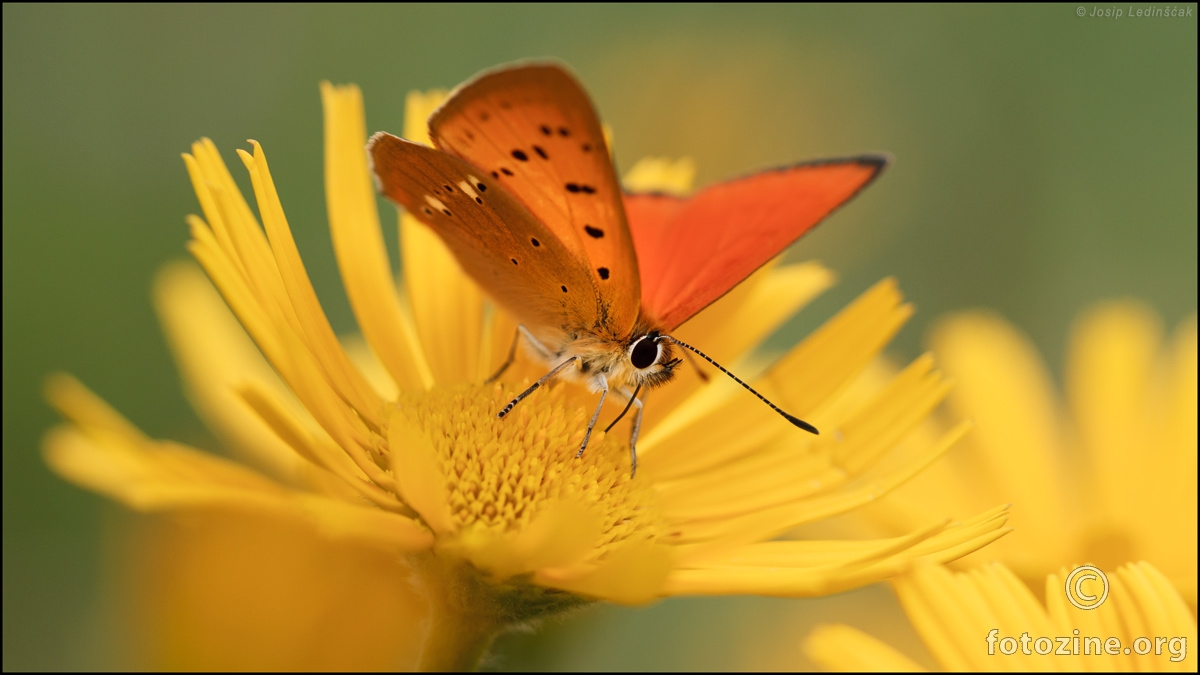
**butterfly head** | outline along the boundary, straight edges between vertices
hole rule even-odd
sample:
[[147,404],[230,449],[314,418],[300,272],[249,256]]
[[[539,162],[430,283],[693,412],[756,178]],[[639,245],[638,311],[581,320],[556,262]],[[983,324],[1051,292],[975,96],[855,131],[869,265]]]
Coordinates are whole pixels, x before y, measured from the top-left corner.
[[634,338],[626,350],[626,357],[629,363],[633,383],[649,389],[666,383],[674,377],[674,369],[682,361],[675,357],[671,339],[653,331]]

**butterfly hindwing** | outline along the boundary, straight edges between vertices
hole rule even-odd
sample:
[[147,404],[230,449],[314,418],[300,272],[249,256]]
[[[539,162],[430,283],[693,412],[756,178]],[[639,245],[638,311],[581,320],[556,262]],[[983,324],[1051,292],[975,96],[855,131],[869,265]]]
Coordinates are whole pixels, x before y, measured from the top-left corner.
[[626,334],[637,319],[640,294],[639,269],[625,217],[620,188],[598,118],[589,99],[578,82],[559,65],[534,63],[486,72],[460,87],[430,118],[430,135],[438,148],[473,165],[510,192],[520,203],[562,243],[563,247],[589,271],[597,290],[599,324],[592,329],[597,333]]
[[641,270],[641,309],[666,330],[672,330],[734,287],[860,191],[880,173],[889,161],[883,156],[866,156],[842,160],[827,160],[760,172],[750,176],[712,185],[687,198],[653,194],[632,194],[624,196],[630,228]]
[[461,160],[440,151],[384,133],[372,136],[368,148],[381,192],[434,230],[448,246],[467,273],[509,311],[547,341],[553,341],[564,332],[591,327],[597,320],[596,290],[587,268],[567,250],[560,240],[493,178]]

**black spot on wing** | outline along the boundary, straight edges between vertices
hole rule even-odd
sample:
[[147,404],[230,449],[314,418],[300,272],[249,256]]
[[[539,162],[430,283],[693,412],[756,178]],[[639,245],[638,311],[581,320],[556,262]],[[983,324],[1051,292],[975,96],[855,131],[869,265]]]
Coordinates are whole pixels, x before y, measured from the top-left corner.
[[547,125],[544,124],[539,127],[542,134],[548,136],[552,134],[551,128]]
[[568,128],[564,127],[559,127],[558,130],[559,135],[565,138],[569,136],[570,132]]
[[563,293],[567,293],[568,291],[567,287],[565,285],[561,285],[563,286],[560,286],[561,290]]
[[534,144],[533,149],[542,159],[548,159],[548,156],[544,149],[539,146],[535,145]]
[[501,167],[500,172],[507,176],[512,176],[514,175],[512,171],[506,168]]
[[479,191],[482,192],[486,192],[487,188],[485,184],[481,182],[477,182],[476,186]]
[[604,267],[598,267],[597,271],[599,275],[602,280],[606,280],[610,277],[610,272],[608,268]]
[[521,150],[515,149],[511,151],[511,156],[518,160],[523,162],[528,160],[527,154]]
[[582,151],[586,153],[587,152],[591,152],[593,146],[589,143],[584,143],[581,147]]
[[580,186],[575,183],[566,183],[565,187],[569,192],[576,193],[580,192]]
[[531,242],[534,247],[540,247],[541,244],[537,238],[531,238]]
[[601,238],[604,236],[604,232],[602,229],[594,227],[590,225],[585,225],[584,229],[586,233],[590,236],[594,238]]

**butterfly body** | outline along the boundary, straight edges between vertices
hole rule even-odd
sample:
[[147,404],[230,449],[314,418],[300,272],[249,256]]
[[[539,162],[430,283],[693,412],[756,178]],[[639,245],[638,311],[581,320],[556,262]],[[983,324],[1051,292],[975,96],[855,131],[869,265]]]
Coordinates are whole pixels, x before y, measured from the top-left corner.
[[[797,165],[711,186],[691,198],[623,193],[598,118],[583,88],[562,66],[550,63],[527,63],[487,71],[455,90],[429,120],[432,148],[380,132],[372,137],[368,147],[379,190],[438,234],[472,278],[519,321],[527,350],[551,370],[498,414],[502,417],[526,396],[555,376],[573,380],[602,395],[583,440],[581,454],[609,390],[615,390],[637,407],[631,440],[631,455],[640,419],[639,391],[663,385],[674,377],[676,345],[699,354],[722,371],[729,373],[698,350],[669,336],[678,326],[739,283],[869,183],[888,162],[885,157],[869,156]],[[815,429],[762,399],[792,423],[815,433]]]
[[[673,348],[670,343],[653,341],[662,334],[658,331],[635,331],[625,339],[605,339],[590,333],[581,333],[553,351],[548,358],[534,347],[529,351],[550,367],[573,357],[577,358],[578,368],[564,371],[564,376],[585,386],[595,394],[606,388],[627,389],[653,389],[668,383],[674,376],[674,369],[678,362],[673,356]],[[635,366],[634,349],[644,339],[655,345],[656,351],[649,360],[641,360],[642,367]]]

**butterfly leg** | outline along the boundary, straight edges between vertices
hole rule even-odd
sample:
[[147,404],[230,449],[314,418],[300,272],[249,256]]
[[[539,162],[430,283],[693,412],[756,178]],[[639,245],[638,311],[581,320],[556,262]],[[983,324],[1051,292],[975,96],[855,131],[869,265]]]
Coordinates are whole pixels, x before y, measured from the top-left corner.
[[603,406],[609,390],[606,378],[601,375],[596,378],[602,386],[600,400],[590,421],[578,452],[576,456],[577,458],[581,457],[586,448],[593,430]]
[[633,420],[629,444],[631,456],[631,478],[635,477],[637,465],[636,443],[639,435],[643,416],[644,404],[636,395],[632,396],[631,401],[637,409]]
[[627,404],[620,414],[605,429],[606,433],[621,420],[631,407],[636,406],[637,410],[633,422],[630,439],[631,465],[631,479],[636,473],[637,462],[636,449],[636,442],[639,435],[644,407],[643,401],[637,397],[641,387],[639,385],[632,393],[626,388],[619,389],[618,393],[627,399]]
[[519,324],[516,331],[506,359],[496,372],[485,380],[485,384],[489,384],[497,380],[512,364],[515,360],[516,349],[521,336],[524,335],[526,339],[534,348],[544,360],[548,361],[555,355],[536,338],[532,334],[523,324]]
[[497,414],[497,418],[503,418],[520,402],[529,395],[564,369],[578,361],[579,356],[573,356],[554,368],[511,401]]

